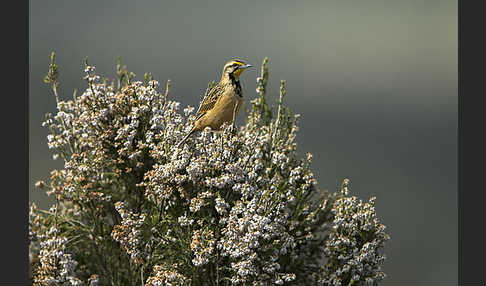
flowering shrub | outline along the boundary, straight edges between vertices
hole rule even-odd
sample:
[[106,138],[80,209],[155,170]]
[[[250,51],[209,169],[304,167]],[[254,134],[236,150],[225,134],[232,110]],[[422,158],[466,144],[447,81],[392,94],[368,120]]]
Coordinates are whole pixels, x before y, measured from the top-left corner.
[[205,129],[177,149],[176,144],[190,129],[195,119],[194,108],[189,106],[180,113],[180,103],[169,99],[170,81],[163,92],[158,91],[159,83],[146,74],[144,82],[134,80],[134,76],[118,63],[116,80],[111,82],[95,74],[95,68],[86,62],[85,75],[88,88],[80,95],[74,94],[72,100],[60,101],[57,93],[58,71],[53,54],[46,82],[50,83],[57,102],[57,115],[47,114],[44,124],[49,129],[48,144],[64,162],[64,168],[52,171],[49,184],[39,181],[36,185],[55,197],[55,204],[47,211],[38,209],[32,202],[30,210],[30,265],[33,285],[282,285],[375,285],[386,276],[379,268],[385,257],[380,252],[388,236],[375,214],[374,198],[365,203],[349,195],[347,179],[339,192],[331,193],[319,190],[310,167],[312,155],[299,159],[296,154],[297,115],[292,115],[284,105],[285,83],[281,82],[277,113],[273,112],[267,103],[266,86],[268,79],[267,58],[263,63],[257,83],[257,97],[252,100],[246,123],[233,134],[228,126],[218,134]]

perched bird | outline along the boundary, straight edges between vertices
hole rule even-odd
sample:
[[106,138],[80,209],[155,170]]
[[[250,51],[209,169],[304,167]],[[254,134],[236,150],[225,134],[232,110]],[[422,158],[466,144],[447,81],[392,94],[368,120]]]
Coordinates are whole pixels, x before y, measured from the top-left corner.
[[243,94],[239,79],[240,76],[245,69],[252,66],[243,62],[243,61],[234,59],[226,63],[223,69],[221,80],[210,90],[202,100],[196,114],[196,118],[193,127],[190,131],[177,145],[177,147],[184,143],[187,138],[196,132],[202,130],[207,127],[210,127],[212,131],[219,131],[223,123],[232,121],[233,127],[234,127],[236,116],[243,102]]

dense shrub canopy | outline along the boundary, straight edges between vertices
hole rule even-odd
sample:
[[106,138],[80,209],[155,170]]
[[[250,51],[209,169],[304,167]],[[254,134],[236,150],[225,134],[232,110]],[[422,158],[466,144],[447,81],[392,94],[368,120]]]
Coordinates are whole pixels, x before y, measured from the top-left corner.
[[64,161],[64,168],[52,171],[49,184],[37,183],[57,200],[49,211],[39,210],[31,203],[30,220],[31,269],[34,285],[269,285],[273,284],[314,285],[372,285],[385,278],[380,266],[385,257],[379,253],[388,237],[375,214],[373,197],[368,203],[348,195],[348,180],[344,181],[341,191],[330,193],[319,190],[310,167],[311,154],[300,160],[296,154],[297,115],[292,115],[284,105],[285,85],[282,81],[275,115],[267,103],[266,88],[268,78],[267,59],[263,63],[257,89],[257,97],[251,101],[245,124],[233,133],[227,128],[217,134],[205,129],[177,149],[176,144],[190,129],[194,120],[194,108],[189,106],[180,111],[180,104],[169,97],[169,81],[163,93],[159,91],[159,83],[146,74],[144,82],[137,81],[118,63],[116,81],[109,82],[95,74],[95,68],[86,63],[85,73],[88,86],[82,94],[67,101],[60,101],[57,94],[57,68],[53,57],[47,78],[57,99],[57,115],[47,115],[44,124],[49,129],[48,144]]

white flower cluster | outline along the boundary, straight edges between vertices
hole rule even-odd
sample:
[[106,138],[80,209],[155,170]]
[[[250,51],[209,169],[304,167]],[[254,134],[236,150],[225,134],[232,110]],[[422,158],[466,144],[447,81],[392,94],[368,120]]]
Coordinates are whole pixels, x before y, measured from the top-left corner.
[[[58,113],[54,116],[47,114],[43,126],[48,127],[51,133],[48,137],[49,148],[55,149],[58,153],[64,160],[64,169],[58,172],[53,180],[62,181],[62,192],[57,192],[68,200],[104,200],[109,201],[113,198],[116,202],[121,199],[119,188],[114,188],[113,180],[126,173],[130,173],[138,183],[143,176],[143,172],[150,166],[149,159],[149,150],[155,148],[156,137],[162,135],[160,131],[169,132],[174,125],[182,120],[182,115],[177,113],[178,103],[167,103],[163,94],[159,93],[156,89],[160,84],[153,79],[144,84],[139,81],[131,82],[117,88],[113,85],[108,85],[105,80],[101,81],[100,77],[94,74],[95,70],[94,66],[86,66],[85,70],[88,87],[80,96],[75,95],[74,100],[62,101],[58,100],[57,105]],[[164,119],[170,113],[174,121],[168,124]],[[74,191],[80,189],[84,190],[82,192]],[[166,135],[173,137],[172,133]]]
[[195,266],[200,266],[208,263],[211,257],[214,250],[215,242],[214,235],[212,230],[207,229],[205,230],[198,230],[194,231],[192,237],[192,241],[190,247],[193,252],[194,257],[192,261]]
[[130,256],[131,259],[136,263],[143,263],[145,256],[144,252],[142,249],[143,244],[142,237],[142,227],[144,223],[145,218],[145,214],[135,214],[126,210],[124,203],[118,202],[114,204],[117,211],[118,211],[122,219],[121,223],[114,226],[111,234],[114,240],[118,241]]
[[325,254],[329,257],[329,261],[325,266],[325,270],[326,276],[320,282],[325,285],[347,285],[350,280],[357,284],[362,283],[367,285],[371,285],[385,278],[385,274],[382,272],[380,264],[385,260],[385,256],[378,251],[384,246],[385,241],[389,239],[389,235],[385,233],[385,227],[377,218],[374,206],[375,199],[373,196],[366,204],[355,197],[344,197],[348,192],[347,185],[349,181],[345,180],[343,188],[343,196],[336,200],[332,209],[334,216],[332,223],[332,229],[326,242]]
[[40,244],[40,251],[38,255],[39,265],[34,271],[38,273],[33,282],[36,285],[65,285],[76,286],[83,285],[83,281],[78,276],[76,270],[78,263],[71,254],[67,252],[67,238],[59,235],[58,229],[52,226],[45,235],[39,236]]
[[186,214],[185,214],[182,216],[178,217],[178,222],[180,225],[181,226],[188,226],[193,224],[194,223],[194,219],[188,219]]
[[177,271],[178,265],[174,264],[170,266],[158,265],[154,265],[153,270],[154,275],[148,278],[144,286],[177,286],[188,285],[187,282],[191,281]]

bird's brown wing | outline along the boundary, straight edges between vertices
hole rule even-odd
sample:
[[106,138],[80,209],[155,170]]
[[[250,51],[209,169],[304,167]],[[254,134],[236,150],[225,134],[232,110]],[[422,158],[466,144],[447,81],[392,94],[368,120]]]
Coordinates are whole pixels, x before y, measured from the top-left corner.
[[218,84],[214,86],[202,100],[196,114],[196,120],[202,117],[205,113],[213,108],[220,97],[223,91],[224,87],[221,83],[218,83]]

